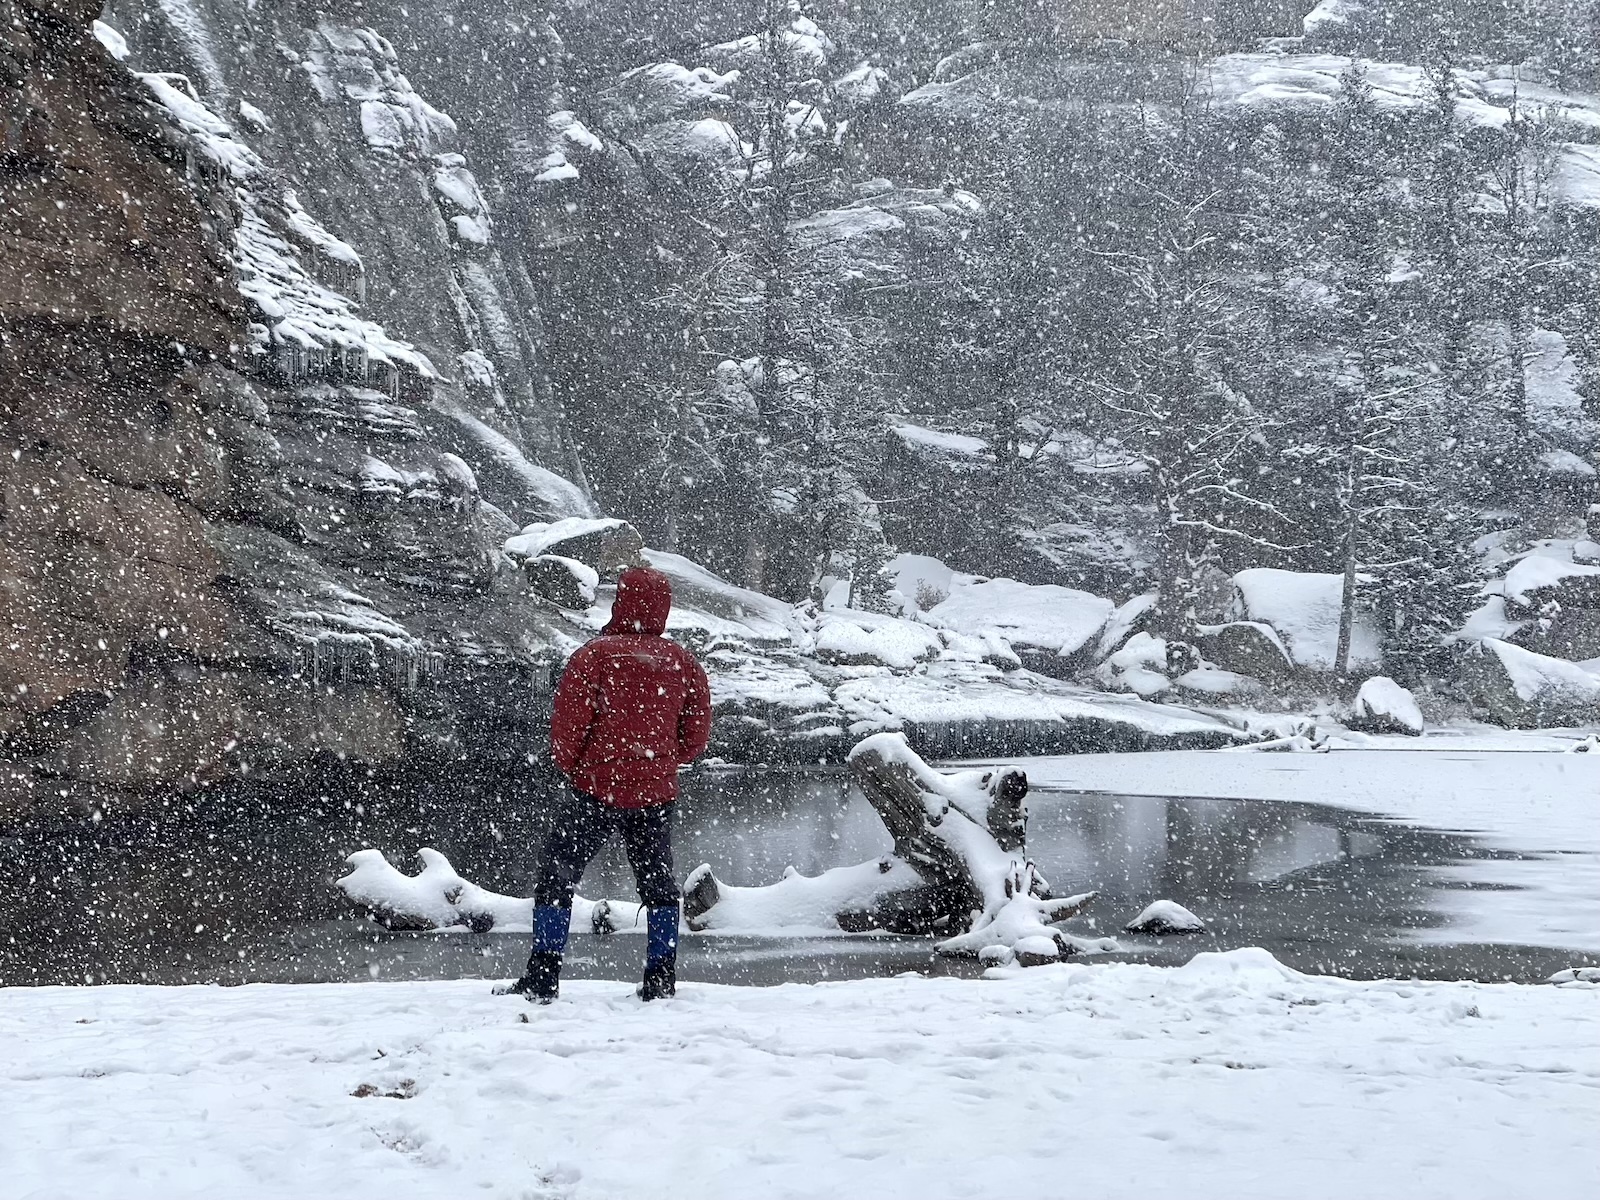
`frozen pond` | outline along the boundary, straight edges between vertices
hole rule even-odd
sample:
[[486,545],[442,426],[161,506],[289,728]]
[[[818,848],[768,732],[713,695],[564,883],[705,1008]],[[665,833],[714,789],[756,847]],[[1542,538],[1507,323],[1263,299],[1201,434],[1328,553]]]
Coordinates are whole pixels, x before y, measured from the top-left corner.
[[[374,844],[409,871],[415,848],[429,844],[448,854],[465,877],[501,892],[528,895],[544,797],[532,787],[516,796],[485,789],[443,804],[401,794],[354,804],[315,798],[281,802],[272,809],[215,805],[202,817],[169,822],[123,819],[73,829],[13,831],[0,839],[0,983],[316,981],[514,975],[526,954],[526,934],[393,934],[353,918],[330,886],[349,851]],[[1197,951],[1259,944],[1296,969],[1360,977],[1399,976],[1535,980],[1573,962],[1562,949],[1451,944],[1441,926],[1462,860],[1502,855],[1462,837],[1368,819],[1356,812],[1304,803],[1070,793],[1039,788],[1031,796],[1030,852],[1058,894],[1096,888],[1098,904],[1068,927],[1081,935],[1115,934],[1130,960],[1178,963]],[[708,861],[726,883],[774,882],[791,865],[806,874],[866,860],[889,849],[878,818],[840,774],[817,771],[699,773],[689,780],[678,812],[678,873]],[[976,974],[976,963],[935,959],[927,939],[884,936],[765,938],[704,935],[688,938],[680,973],[687,979],[763,983],[916,972]],[[636,937],[575,937],[569,957],[573,976],[633,977],[642,946]],[[1120,926],[1157,898],[1176,900],[1209,922],[1205,935],[1162,939],[1121,935]],[[588,896],[632,897],[633,884],[615,844],[592,867],[581,890]]]

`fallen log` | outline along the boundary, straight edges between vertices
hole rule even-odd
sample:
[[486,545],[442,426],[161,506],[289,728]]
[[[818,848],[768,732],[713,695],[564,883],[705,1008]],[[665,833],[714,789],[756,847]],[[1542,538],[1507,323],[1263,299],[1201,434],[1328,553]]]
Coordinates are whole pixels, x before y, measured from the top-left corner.
[[[849,771],[893,839],[893,852],[875,860],[806,877],[791,867],[777,883],[757,887],[731,886],[717,880],[709,864],[692,871],[684,884],[684,921],[695,932],[785,933],[876,930],[939,935],[938,953],[978,957],[987,962],[1029,965],[1057,960],[1085,949],[1114,949],[1114,943],[1077,940],[1055,926],[1089,907],[1095,892],[1056,898],[1026,853],[1028,782],[1024,771],[1009,767],[944,774],[921,761],[900,734],[880,734],[859,743],[849,757]],[[532,900],[494,894],[461,878],[442,853],[424,848],[421,874],[406,877],[374,849],[350,855],[351,872],[337,883],[347,897],[392,928],[528,931],[532,922]],[[579,898],[573,904],[572,930],[602,933],[641,925],[639,904]]]
[[[351,870],[334,884],[358,909],[389,929],[400,930],[466,929],[475,932],[532,932],[533,900],[494,893],[462,879],[445,855],[428,847],[417,852],[422,868],[416,876],[407,876],[396,868],[376,849],[359,850],[345,859]],[[605,934],[644,925],[639,904],[604,900],[592,901],[579,896],[573,899],[571,930]]]
[[807,877],[792,872],[768,888],[736,888],[720,883],[706,864],[692,873],[686,885],[685,919],[694,931],[824,923],[847,931],[942,932],[948,935],[935,947],[943,954],[981,956],[992,962],[1044,963],[1075,953],[1081,944],[1053,926],[1086,909],[1096,896],[1093,892],[1057,899],[1026,855],[1027,779],[1016,767],[945,774],[924,764],[899,734],[880,734],[858,743],[849,758],[850,773],[892,837],[895,852],[878,861]]

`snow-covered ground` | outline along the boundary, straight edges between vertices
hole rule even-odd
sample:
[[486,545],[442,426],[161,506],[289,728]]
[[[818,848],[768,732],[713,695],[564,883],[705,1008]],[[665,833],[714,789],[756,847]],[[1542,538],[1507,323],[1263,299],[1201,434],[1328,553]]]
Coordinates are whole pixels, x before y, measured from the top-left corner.
[[1421,934],[1430,940],[1518,944],[1600,951],[1600,753],[1562,753],[1578,742],[1579,733],[1521,733],[1486,729],[1435,729],[1422,739],[1353,736],[1334,740],[1332,752],[1302,754],[1189,751],[1041,758],[1023,763],[1035,787],[1123,793],[1306,802],[1371,813],[1440,830],[1468,832],[1491,849],[1525,857],[1471,860],[1445,873],[1478,889],[1439,890],[1437,903],[1452,922]]
[[610,1200],[979,1196],[1186,1197],[1486,1197],[1589,1193],[1600,1183],[1594,1136],[1600,1105],[1600,987],[1353,982],[1294,974],[1258,949],[1203,955],[1183,968],[1059,965],[971,981],[914,977],[763,989],[688,985],[674,1002],[643,1007],[622,983],[575,983],[551,1009],[491,997],[482,981],[205,988],[56,988],[0,990],[3,1192],[19,1198],[364,1197]]

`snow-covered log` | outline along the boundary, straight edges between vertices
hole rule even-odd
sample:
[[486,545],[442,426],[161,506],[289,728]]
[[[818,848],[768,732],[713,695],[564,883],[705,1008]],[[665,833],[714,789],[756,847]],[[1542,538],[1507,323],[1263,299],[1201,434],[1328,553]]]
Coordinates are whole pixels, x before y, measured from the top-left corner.
[[[413,877],[398,870],[377,849],[363,849],[346,858],[351,871],[335,884],[356,905],[388,928],[400,930],[468,929],[474,932],[531,932],[533,899],[510,897],[488,891],[461,878],[445,855],[428,847],[417,852],[423,870]],[[574,897],[571,930],[605,934],[644,926],[639,904]]]
[[848,758],[852,776],[893,837],[895,854],[912,866],[928,885],[948,892],[947,908],[953,913],[972,909],[982,900],[984,889],[976,877],[1001,865],[1000,861],[1022,850],[1025,844],[1027,779],[1025,773],[1013,767],[948,775],[930,768],[909,747],[902,735],[889,733],[869,737],[855,747]]
[[[1032,965],[1065,957],[1084,949],[1115,949],[1114,942],[1077,940],[1054,926],[1088,908],[1095,892],[1056,899],[1026,854],[1027,776],[1015,767],[944,774],[923,763],[900,734],[879,734],[860,743],[850,755],[851,772],[894,840],[893,854],[807,878],[791,867],[778,882],[762,887],[734,887],[717,880],[708,864],[691,872],[684,886],[684,918],[690,930],[751,933],[884,930],[945,935],[935,948],[942,954],[978,957],[992,963]],[[430,848],[418,852],[423,869],[416,877],[402,874],[376,849],[350,855],[351,871],[336,884],[349,899],[391,928],[526,931],[531,927],[532,900],[491,893],[461,878],[445,856]],[[575,899],[572,929],[604,933],[642,926],[638,904]]]
[[717,881],[707,865],[692,873],[686,885],[685,917],[693,930],[817,926],[859,931],[874,928],[903,932],[952,932],[936,946],[940,953],[981,957],[991,962],[1045,963],[1074,953],[1081,945],[1052,925],[1085,910],[1094,892],[1057,900],[1026,855],[1027,776],[1015,767],[948,774],[932,769],[912,751],[901,734],[884,733],[859,742],[849,757],[851,773],[894,841],[894,853],[879,860],[810,877],[791,872],[769,887],[738,888]]

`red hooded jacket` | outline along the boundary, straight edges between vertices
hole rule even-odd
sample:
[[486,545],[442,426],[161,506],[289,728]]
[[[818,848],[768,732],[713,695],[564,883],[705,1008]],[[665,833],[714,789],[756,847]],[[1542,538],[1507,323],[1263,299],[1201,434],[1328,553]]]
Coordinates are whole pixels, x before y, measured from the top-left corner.
[[691,653],[663,636],[672,598],[670,580],[654,569],[633,567],[621,574],[610,621],[598,636],[579,649],[570,659],[555,692],[551,739],[553,761],[578,788],[617,808],[638,808],[672,802],[677,794],[677,770],[704,752],[711,732],[711,705],[707,676]]

